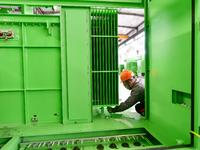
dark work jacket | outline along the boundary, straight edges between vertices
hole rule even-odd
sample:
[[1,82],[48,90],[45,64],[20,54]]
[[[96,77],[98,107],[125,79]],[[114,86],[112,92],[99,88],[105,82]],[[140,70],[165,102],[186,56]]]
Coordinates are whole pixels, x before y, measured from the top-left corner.
[[145,97],[145,80],[142,78],[137,78],[136,82],[134,84],[133,88],[132,88],[130,96],[126,99],[126,101],[121,103],[120,105],[115,107],[116,108],[112,108],[112,112],[114,113],[116,112],[120,112],[125,110],[128,109],[134,105],[138,102],[141,101],[141,102],[144,101]]

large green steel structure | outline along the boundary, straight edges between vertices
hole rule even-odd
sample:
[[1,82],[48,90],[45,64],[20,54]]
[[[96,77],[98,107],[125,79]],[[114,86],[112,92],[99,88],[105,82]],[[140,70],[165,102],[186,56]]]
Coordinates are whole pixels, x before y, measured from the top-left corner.
[[[1,0],[0,5],[7,6],[22,6],[22,14],[0,14],[0,142],[0,150],[74,150],[84,149],[88,150],[129,149],[172,149],[191,150],[200,149],[200,96],[199,92],[200,72],[200,46],[199,41],[200,29],[200,0],[189,0],[185,1],[179,0],[91,0],[60,0],[56,1],[48,0],[29,0]],[[145,73],[146,88],[145,93],[146,116],[135,119],[130,118],[129,114],[109,114],[104,110],[104,106],[111,106],[118,105],[118,73],[117,42],[117,12],[116,8],[141,8],[145,10],[145,50],[146,54]],[[55,5],[61,7],[60,16],[32,15],[29,10],[30,7],[51,7]]]

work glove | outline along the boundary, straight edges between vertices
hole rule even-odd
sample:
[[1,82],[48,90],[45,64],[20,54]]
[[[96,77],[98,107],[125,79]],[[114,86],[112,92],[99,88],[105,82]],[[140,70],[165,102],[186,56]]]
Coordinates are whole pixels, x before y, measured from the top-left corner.
[[107,111],[110,113],[114,113],[112,111],[112,107],[107,107]]

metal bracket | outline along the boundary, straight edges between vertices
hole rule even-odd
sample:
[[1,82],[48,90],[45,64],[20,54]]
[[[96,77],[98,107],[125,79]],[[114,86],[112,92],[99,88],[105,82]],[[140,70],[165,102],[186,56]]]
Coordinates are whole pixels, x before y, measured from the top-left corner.
[[6,41],[11,38],[14,38],[14,30],[0,30],[0,37],[1,39],[5,39],[5,41]]
[[48,31],[49,34],[52,35],[51,22],[48,20],[47,19],[47,24],[46,24]]

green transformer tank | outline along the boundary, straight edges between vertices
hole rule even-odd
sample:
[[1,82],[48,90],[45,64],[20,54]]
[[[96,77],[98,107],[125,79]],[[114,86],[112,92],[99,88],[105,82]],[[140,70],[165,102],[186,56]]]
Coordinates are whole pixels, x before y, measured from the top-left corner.
[[[116,149],[120,150],[129,149],[158,149],[195,150],[200,148],[200,52],[200,40],[199,21],[200,15],[200,0],[168,0],[164,1],[156,0],[61,0],[54,1],[50,0],[40,1],[36,0],[0,0],[0,6],[14,6],[21,7],[22,14],[11,14],[7,11],[0,9],[0,150],[107,150]],[[118,55],[118,13],[116,8],[133,8],[145,10],[145,54],[141,59],[140,73],[145,73],[145,118],[136,113],[126,112],[110,114],[104,108],[108,106],[117,106],[119,102],[119,84]],[[60,15],[35,15],[31,13],[34,7],[53,7],[60,6]]]
[[126,61],[126,69],[131,71],[136,75],[137,75],[138,69],[137,64],[137,60],[136,60],[132,58],[127,58]]

